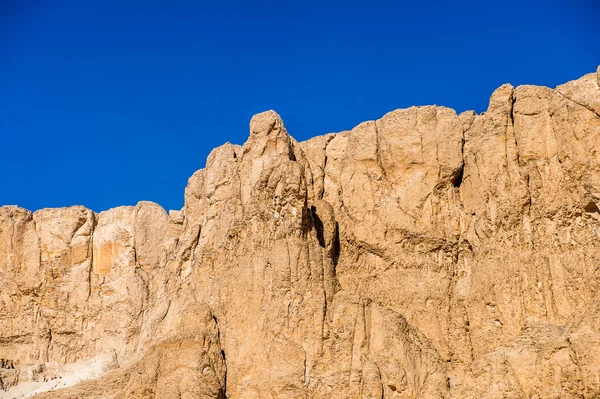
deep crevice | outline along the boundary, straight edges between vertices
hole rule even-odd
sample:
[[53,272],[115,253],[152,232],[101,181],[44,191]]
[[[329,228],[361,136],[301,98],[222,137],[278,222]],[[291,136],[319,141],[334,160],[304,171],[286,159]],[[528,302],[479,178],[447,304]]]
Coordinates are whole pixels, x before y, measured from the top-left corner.
[[319,243],[322,248],[325,248],[326,246],[324,235],[324,227],[323,223],[316,213],[316,208],[315,206],[311,206],[311,213],[313,221],[313,222]]
[[218,399],[227,399],[227,394],[226,396],[227,388],[227,366],[225,352],[222,348],[221,350],[221,355],[223,359],[224,365],[225,363],[225,370],[224,374],[223,385],[220,389],[218,395]]
[[464,171],[464,165],[462,165],[459,170],[457,174],[451,180],[453,187],[458,188],[460,188],[462,184]]
[[335,267],[337,266],[340,254],[341,249],[339,231],[339,225],[336,221],[335,231],[335,235],[333,244],[332,257],[334,268],[334,273],[335,271]]

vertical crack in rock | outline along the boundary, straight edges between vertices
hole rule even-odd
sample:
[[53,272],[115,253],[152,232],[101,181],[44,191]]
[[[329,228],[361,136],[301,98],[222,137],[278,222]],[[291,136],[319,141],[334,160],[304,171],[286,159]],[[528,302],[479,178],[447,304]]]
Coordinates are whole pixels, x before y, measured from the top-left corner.
[[315,206],[311,206],[311,213],[314,227],[315,227],[316,232],[318,241],[320,246],[324,248],[326,247],[324,235],[324,230],[323,223],[320,219],[316,212],[316,210]]

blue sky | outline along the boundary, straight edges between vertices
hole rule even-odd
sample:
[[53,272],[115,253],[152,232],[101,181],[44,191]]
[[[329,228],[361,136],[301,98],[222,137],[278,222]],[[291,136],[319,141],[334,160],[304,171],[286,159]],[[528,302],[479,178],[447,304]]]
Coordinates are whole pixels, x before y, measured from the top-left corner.
[[528,1],[524,2],[458,1],[451,2],[305,1],[162,1],[36,1],[2,0],[0,8],[0,205],[16,204],[32,210],[48,207],[84,205],[96,211],[146,200],[156,201],[167,209],[180,209],[187,180],[195,170],[202,168],[211,149],[227,141],[242,144],[246,139],[252,114],[274,108],[282,117],[290,133],[299,140],[334,131],[349,129],[364,120],[375,119],[394,109],[415,105],[438,104],[461,110],[485,111],[491,91],[503,83],[555,86],[595,70],[600,62],[600,5],[595,1]]

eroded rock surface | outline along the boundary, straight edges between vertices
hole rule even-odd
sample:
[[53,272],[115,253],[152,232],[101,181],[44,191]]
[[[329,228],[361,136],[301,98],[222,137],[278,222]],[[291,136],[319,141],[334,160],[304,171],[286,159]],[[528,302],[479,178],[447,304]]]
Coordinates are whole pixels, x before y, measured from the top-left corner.
[[[594,398],[600,396],[600,209],[600,70],[555,88],[503,85],[492,94],[487,112],[480,115],[433,106],[397,110],[343,132],[298,143],[288,133],[280,117],[271,110],[252,117],[249,138],[243,146],[226,144],[211,152],[205,166],[189,179],[183,210],[166,212],[157,204],[142,202],[134,207],[120,207],[97,214],[82,207],[40,210],[33,214],[18,207],[0,207],[0,353],[20,366],[72,363],[100,356],[113,356],[113,369],[98,379],[85,381],[72,387],[39,394],[39,398],[364,398]],[[15,378],[1,375],[7,386],[19,385]]]

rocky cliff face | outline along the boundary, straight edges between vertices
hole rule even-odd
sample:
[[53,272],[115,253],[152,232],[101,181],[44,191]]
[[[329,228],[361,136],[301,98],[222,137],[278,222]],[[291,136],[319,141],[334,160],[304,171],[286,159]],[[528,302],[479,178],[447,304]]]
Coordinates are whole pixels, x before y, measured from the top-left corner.
[[272,110],[252,117],[248,141],[242,146],[227,144],[212,151],[205,167],[189,178],[183,210],[167,212],[149,201],[96,214],[82,207],[29,211],[11,206],[0,207],[0,354],[15,360],[20,376],[0,374],[11,387],[40,378],[49,368],[109,355],[112,361],[102,377],[36,396],[42,398],[247,398],[600,398],[600,70],[555,88],[504,85],[493,93],[487,112],[480,115],[433,106],[397,110],[344,132],[320,136],[299,144],[288,134],[279,116]]

